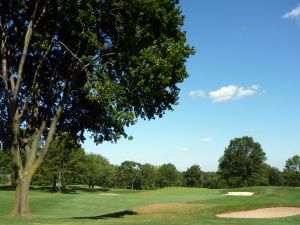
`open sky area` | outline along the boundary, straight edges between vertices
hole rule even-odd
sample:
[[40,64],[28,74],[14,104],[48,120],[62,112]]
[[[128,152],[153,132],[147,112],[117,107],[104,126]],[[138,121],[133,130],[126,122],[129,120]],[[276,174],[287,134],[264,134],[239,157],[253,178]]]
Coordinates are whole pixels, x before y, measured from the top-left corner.
[[164,163],[174,163],[179,170],[183,170],[194,164],[198,164],[205,171],[215,171],[218,167],[218,161],[232,138],[246,136],[252,136],[256,142],[260,143],[267,156],[267,163],[282,169],[287,159],[300,152],[300,87],[300,0],[228,0],[224,1],[216,0],[181,0],[180,7],[185,18],[185,24],[183,28],[187,33],[188,43],[195,47],[196,54],[190,57],[186,65],[190,76],[180,86],[181,90],[179,102],[174,111],[168,111],[163,118],[150,121],[139,120],[136,125],[127,129],[128,134],[134,136],[132,141],[122,139],[115,144],[106,143],[97,146],[88,137],[83,146],[87,152],[92,152],[100,154],[109,159],[112,164],[119,164],[125,160],[132,160],[142,163],[150,163],[156,165],[160,165]]

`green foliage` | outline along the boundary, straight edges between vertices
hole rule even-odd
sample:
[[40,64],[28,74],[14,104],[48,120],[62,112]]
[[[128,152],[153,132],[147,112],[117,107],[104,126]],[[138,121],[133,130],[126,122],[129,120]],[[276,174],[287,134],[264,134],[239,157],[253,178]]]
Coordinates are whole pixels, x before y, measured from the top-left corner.
[[86,156],[86,162],[85,166],[86,172],[85,174],[87,183],[88,183],[90,189],[93,189],[95,185],[97,185],[103,187],[108,187],[112,185],[113,181],[114,171],[115,169],[113,165],[111,165],[107,159],[100,155],[99,155],[91,153],[87,155]]
[[162,188],[165,187],[179,186],[181,185],[180,178],[180,174],[177,170],[174,164],[168,163],[169,164],[165,164],[161,165],[158,169],[157,176],[157,185]]
[[263,164],[266,159],[266,156],[259,143],[254,142],[251,137],[243,137],[231,140],[229,146],[225,149],[224,154],[219,161],[219,173],[224,180],[232,187],[249,186],[254,185],[258,185],[264,182],[260,180],[260,176],[264,169]]
[[203,183],[202,176],[202,172],[199,165],[194,165],[187,169],[188,170],[184,173],[184,177],[185,181],[187,187],[202,187],[202,181]]
[[[60,133],[56,135],[56,136],[50,147],[48,160],[46,160],[44,164],[33,178],[33,184],[46,185],[53,184],[53,192],[58,188],[64,187],[68,184],[82,183],[84,178],[83,174],[85,170],[85,153],[78,142],[67,133]],[[59,183],[59,187],[55,186]]]
[[[68,83],[67,99],[64,106],[64,112],[57,127],[58,131],[67,131],[75,135],[87,129],[92,132],[96,142],[115,141],[122,136],[126,136],[124,127],[135,123],[138,117],[152,119],[156,116],[162,116],[165,110],[172,109],[172,105],[177,104],[179,89],[176,85],[183,81],[188,75],[185,68],[186,59],[195,51],[186,42],[185,32],[181,31],[183,20],[177,1],[167,0],[97,1],[43,1],[38,4],[37,16],[42,15],[32,34],[23,73],[22,87],[19,91],[18,102],[20,109],[26,98],[29,102],[20,124],[27,123],[32,125],[26,129],[26,135],[30,135],[39,126],[39,122],[47,116],[48,124],[56,114],[55,106],[60,104],[62,99],[60,94],[64,86]],[[14,75],[17,71],[26,31],[35,6],[35,1],[14,1],[12,6],[13,10],[10,20],[6,49],[1,49],[0,59],[7,53],[9,68]],[[8,133],[7,114],[5,107],[5,98],[1,94],[0,101],[0,125],[5,124],[5,129],[0,129],[0,140],[6,142],[4,132]],[[31,113],[36,107],[35,102],[37,97],[39,101],[39,112],[38,119]],[[9,8],[7,4],[3,6],[5,10]],[[4,87],[2,81],[0,81],[0,88]],[[38,90],[34,87],[38,84]],[[44,6],[46,10],[42,13]]]
[[12,161],[10,155],[5,152],[5,150],[1,149],[0,150],[0,184],[7,184],[13,180],[11,180],[14,176],[14,174]]
[[[48,155],[50,164],[56,164],[55,155],[47,154],[55,132],[70,134],[74,138],[84,140],[84,132],[89,131],[97,144],[106,141],[114,142],[123,137],[128,138],[124,129],[136,122],[138,118],[151,119],[163,116],[166,110],[172,110],[174,105],[178,103],[179,85],[188,75],[185,67],[186,59],[195,51],[187,44],[185,32],[181,30],[183,19],[177,1],[171,0],[88,0],[82,1],[76,0],[56,1],[18,0],[16,1],[1,1],[0,19],[1,41],[0,58],[2,73],[0,84],[0,143],[13,153],[14,163],[17,168],[19,177],[27,181],[16,183],[26,186]],[[29,210],[27,196],[16,197],[16,214],[28,214]],[[65,168],[66,162],[61,162],[53,167]],[[63,184],[65,177],[59,172],[58,178]],[[66,152],[61,152],[67,160],[71,160]],[[28,192],[20,191],[20,195]]]
[[141,187],[141,164],[133,161],[127,161],[129,160],[122,162],[120,166],[116,169],[115,180],[116,178],[117,187],[127,188],[134,189],[140,189]]
[[285,185],[290,186],[300,186],[300,156],[298,155],[294,155],[293,157],[288,159],[286,162],[285,167],[283,172],[284,174],[285,181]]
[[13,169],[12,162],[10,155],[2,149],[0,149],[0,174],[11,174],[13,173]]
[[226,186],[226,181],[223,179],[221,177],[218,173],[214,172],[203,172],[203,187],[206,188],[214,189],[223,188]]
[[283,186],[284,184],[284,179],[283,174],[278,168],[269,166],[268,170],[269,174],[269,185],[274,186]]
[[144,189],[154,189],[156,188],[157,172],[157,168],[154,166],[148,163],[144,164],[143,163],[140,167],[140,176],[141,188]]

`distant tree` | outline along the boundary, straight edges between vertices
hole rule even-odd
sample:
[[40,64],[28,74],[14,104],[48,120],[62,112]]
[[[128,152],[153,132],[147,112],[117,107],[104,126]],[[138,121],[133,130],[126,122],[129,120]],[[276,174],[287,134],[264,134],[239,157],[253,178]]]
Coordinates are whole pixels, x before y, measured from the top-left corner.
[[12,179],[14,175],[13,164],[10,155],[7,154],[4,149],[0,149],[0,185],[1,183],[6,184],[12,184]]
[[224,188],[226,185],[226,183],[224,179],[222,179],[220,175],[216,172],[203,172],[203,187],[206,188],[216,189],[219,188]]
[[231,186],[235,187],[251,185],[255,185],[260,182],[258,179],[263,169],[263,164],[266,159],[265,153],[262,149],[260,144],[253,141],[252,137],[243,137],[231,140],[229,146],[225,150],[223,155],[219,161],[219,173],[224,180]]
[[157,172],[157,168],[154,166],[148,163],[144,164],[143,163],[140,167],[140,172],[141,188],[144,189],[155,189],[156,187]]
[[136,189],[140,189],[141,187],[141,164],[133,161],[129,161],[127,160],[123,162],[122,162],[120,166],[117,168],[116,173],[118,184],[118,186],[120,186],[124,188]]
[[283,173],[284,173],[285,183],[288,186],[300,186],[300,156],[298,155],[294,155],[293,157],[288,159],[286,162],[285,167]]
[[100,187],[105,187],[109,186],[112,182],[114,173],[114,166],[109,163],[108,159],[98,154],[95,154],[91,153],[87,155],[86,156],[86,178],[89,188],[89,189],[93,189],[95,185],[102,186]]
[[82,175],[84,172],[85,157],[85,153],[76,139],[66,133],[58,133],[55,137],[50,146],[49,158],[45,162],[43,167],[37,173],[33,178],[33,183],[40,184],[48,184],[48,182],[51,182],[53,191],[62,191],[68,183],[77,182],[82,179]]
[[269,185],[274,186],[283,186],[284,184],[284,179],[283,174],[278,168],[269,166],[268,170],[269,184]]
[[193,165],[184,172],[184,177],[186,185],[186,186],[191,187],[202,187],[202,172],[199,165]]
[[158,169],[157,178],[157,183],[160,188],[174,186],[179,186],[180,182],[180,174],[176,168],[174,164],[168,163],[169,164],[164,164],[159,167]]

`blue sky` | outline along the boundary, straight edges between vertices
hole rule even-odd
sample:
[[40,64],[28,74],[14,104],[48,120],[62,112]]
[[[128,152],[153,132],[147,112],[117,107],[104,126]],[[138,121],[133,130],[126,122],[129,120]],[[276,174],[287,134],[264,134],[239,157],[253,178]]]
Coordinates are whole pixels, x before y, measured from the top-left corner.
[[92,140],[87,140],[83,146],[87,152],[94,152],[102,155],[109,159],[111,163],[118,164],[125,160],[130,160],[157,165],[170,162],[175,164],[180,171],[194,164],[198,164],[205,171],[217,171],[218,161],[232,138],[246,136],[252,136],[256,142],[260,143],[267,156],[267,163],[282,169],[287,159],[300,152],[300,96],[300,67],[300,1],[288,0],[223,0],[182,0],[180,6],[185,17],[185,24],[183,28],[187,33],[188,43],[196,48],[196,54],[187,61],[187,69],[190,76],[180,86],[181,90],[179,104],[173,112],[167,112],[164,118],[148,121],[140,121],[135,125],[127,129],[128,134],[134,137],[133,141],[121,140],[116,144],[106,143],[96,146]]

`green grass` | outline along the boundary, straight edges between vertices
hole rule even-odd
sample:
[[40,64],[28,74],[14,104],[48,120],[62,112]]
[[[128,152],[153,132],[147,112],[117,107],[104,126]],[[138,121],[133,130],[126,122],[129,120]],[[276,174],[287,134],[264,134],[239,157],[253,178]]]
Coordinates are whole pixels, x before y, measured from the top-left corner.
[[[278,206],[300,206],[300,188],[255,187],[254,188],[236,189],[234,191],[253,191],[256,195],[249,197],[228,196],[222,195],[229,190],[215,190],[192,188],[169,188],[151,191],[135,191],[114,189],[110,190],[98,189],[93,192],[88,192],[85,188],[79,187],[71,187],[68,193],[61,194],[48,192],[42,189],[31,190],[30,195],[30,208],[33,215],[29,218],[17,218],[8,216],[13,205],[14,191],[0,188],[0,225],[26,225],[30,224],[37,225],[45,224],[78,225],[88,225],[99,224],[112,225],[119,224],[138,225],[142,224],[153,225],[163,224],[172,225],[183,225],[187,224],[194,225],[200,224],[207,225],[213,224],[224,225],[281,225],[300,224],[300,216],[271,219],[239,219],[219,218],[215,216],[218,213],[230,211],[254,209],[263,207]],[[101,195],[101,193],[115,193],[120,194],[115,196],[105,195]],[[158,204],[155,209],[146,206]]]

